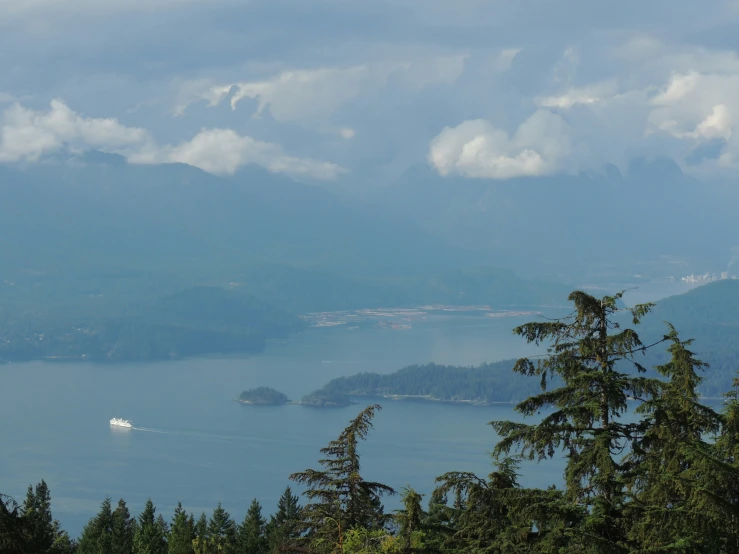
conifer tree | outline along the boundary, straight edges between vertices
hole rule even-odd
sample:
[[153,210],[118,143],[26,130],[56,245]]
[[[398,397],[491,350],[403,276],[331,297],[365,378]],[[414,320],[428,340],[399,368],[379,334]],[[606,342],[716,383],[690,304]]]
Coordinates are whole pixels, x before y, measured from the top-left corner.
[[194,550],[196,554],[205,554],[211,552],[209,547],[208,521],[204,512],[200,516],[195,525],[195,538],[193,542]]
[[111,554],[131,554],[133,551],[134,529],[134,521],[131,516],[124,500],[120,499],[117,506],[112,515],[112,547]]
[[268,550],[268,544],[265,531],[266,521],[262,515],[262,511],[261,506],[257,500],[253,499],[243,522],[238,528],[236,541],[238,546],[238,550],[240,554],[265,554]]
[[[583,547],[595,552],[625,552],[626,530],[622,518],[627,485],[624,467],[616,456],[623,451],[638,430],[638,424],[624,421],[619,417],[626,412],[628,397],[640,398],[656,390],[656,380],[637,375],[646,370],[635,357],[660,342],[645,346],[632,328],[622,328],[616,317],[622,293],[598,299],[582,291],[575,291],[568,296],[575,309],[570,316],[552,321],[528,323],[514,329],[515,333],[536,344],[548,343],[548,355],[536,360],[525,358],[516,361],[514,372],[539,377],[543,392],[518,404],[516,410],[526,416],[544,415],[540,423],[532,425],[507,421],[497,421],[490,423],[501,438],[494,451],[495,456],[502,456],[517,448],[525,458],[540,460],[553,457],[559,450],[564,450],[566,458],[565,481],[565,500],[588,509],[581,526]],[[635,326],[650,311],[652,304],[640,304],[628,310]],[[623,372],[623,364],[629,364],[638,371],[636,375]],[[556,388],[547,391],[547,385],[553,379],[558,380]]]
[[299,500],[297,496],[292,494],[292,489],[288,486],[279,499],[276,513],[271,516],[265,531],[267,538],[270,552],[277,552],[288,547],[296,545],[301,533],[301,528],[302,510],[299,504]]
[[134,554],[166,554],[167,550],[166,534],[166,530],[156,516],[156,509],[149,498],[145,505],[143,512],[139,515],[134,537],[134,546],[133,550]]
[[88,522],[84,528],[77,547],[78,554],[109,554],[113,547],[113,517],[110,498],[106,498],[102,503],[98,514]]
[[405,487],[402,491],[402,500],[403,508],[396,511],[394,518],[398,525],[398,536],[400,540],[400,545],[402,549],[421,548],[423,540],[423,533],[422,528],[427,515],[424,511],[421,504],[423,496],[410,487]]
[[194,554],[193,543],[195,535],[194,523],[191,516],[189,517],[182,507],[179,501],[175,509],[168,539],[168,554]]
[[207,533],[209,543],[217,548],[219,552],[233,552],[236,542],[236,526],[230,515],[222,506],[219,502],[208,523],[208,528]]
[[[697,360],[689,349],[691,341],[681,341],[673,327],[669,326],[668,338],[671,343],[667,351],[672,355],[669,362],[654,369],[667,378],[652,397],[636,409],[643,416],[641,437],[634,441],[629,459],[634,469],[633,497],[628,507],[632,521],[630,534],[632,549],[696,552],[720,552],[723,527],[719,485],[727,469],[719,462],[715,445],[706,441],[704,437],[717,434],[721,426],[721,418],[713,409],[700,403],[697,388],[703,379],[699,374],[707,365]],[[735,471],[732,479],[739,478]]]
[[304,494],[310,501],[304,508],[305,529],[313,548],[330,551],[336,548],[343,551],[343,536],[348,529],[363,528],[370,531],[382,527],[386,522],[380,496],[396,492],[391,487],[375,482],[365,481],[361,475],[360,458],[357,448],[359,441],[365,439],[372,427],[372,420],[376,412],[382,408],[378,405],[370,405],[349,423],[337,439],[321,450],[325,457],[319,461],[322,470],[311,469],[291,475],[291,479],[308,487]]
[[51,549],[54,542],[55,536],[54,524],[51,509],[51,502],[49,489],[43,479],[36,487],[29,486],[26,498],[22,507],[22,514],[32,542],[35,548],[40,552],[45,552]]

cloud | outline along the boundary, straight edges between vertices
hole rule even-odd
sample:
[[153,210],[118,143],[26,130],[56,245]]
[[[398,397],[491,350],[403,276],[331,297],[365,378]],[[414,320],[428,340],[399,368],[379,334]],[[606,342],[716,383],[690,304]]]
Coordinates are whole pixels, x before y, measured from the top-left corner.
[[154,163],[183,162],[217,174],[229,174],[246,164],[258,164],[273,172],[314,179],[331,179],[344,172],[343,168],[335,164],[287,154],[279,144],[261,141],[248,136],[242,136],[230,129],[203,130],[188,141],[176,146],[159,146],[148,131],[142,128],[126,126],[114,118],[95,118],[83,116],[72,110],[60,100],[53,100],[48,111],[35,111],[16,104],[5,110],[0,128],[0,162],[35,161],[45,155],[63,151],[98,150],[125,155],[130,163]]
[[60,100],[53,100],[48,111],[38,112],[25,108],[18,103],[4,111],[3,123],[0,129],[0,162],[10,162],[22,160],[36,160],[43,155],[58,151],[64,148],[89,148],[112,152],[121,152],[133,146],[141,145],[149,137],[144,129],[123,126],[116,118],[96,118],[84,117],[73,111]]
[[558,95],[546,96],[537,99],[536,102],[540,107],[548,108],[569,109],[577,105],[591,105],[603,102],[613,97],[616,93],[617,86],[615,80],[611,80],[580,87],[573,87]]
[[431,143],[428,158],[430,164],[443,176],[458,175],[475,178],[502,179],[523,176],[536,176],[550,174],[562,168],[564,160],[569,153],[569,132],[567,124],[559,115],[540,109],[520,125],[512,137],[486,120],[474,120],[466,121],[455,127],[446,127]]
[[129,157],[130,163],[167,163],[178,162],[185,163],[215,174],[232,174],[241,167],[248,164],[256,164],[262,166],[275,173],[282,173],[296,177],[304,177],[323,180],[331,180],[346,171],[336,164],[287,155],[279,145],[261,141],[245,136],[241,136],[231,129],[204,129],[189,141],[176,146],[165,146],[143,151]]
[[[200,101],[206,101],[209,107],[215,107],[227,99],[232,110],[236,110],[239,104],[247,99],[255,101],[256,105],[253,115],[258,118],[268,110],[273,118],[280,122],[323,123],[350,101],[361,96],[371,96],[388,87],[391,80],[394,86],[417,91],[432,85],[454,83],[464,70],[465,55],[435,56],[411,61],[376,62],[344,67],[328,67],[312,69],[296,69],[286,70],[262,80],[242,81],[214,85],[208,78],[184,83],[181,88],[174,111],[175,115],[182,116],[190,104]],[[509,67],[518,50],[506,50],[494,61],[503,70]]]

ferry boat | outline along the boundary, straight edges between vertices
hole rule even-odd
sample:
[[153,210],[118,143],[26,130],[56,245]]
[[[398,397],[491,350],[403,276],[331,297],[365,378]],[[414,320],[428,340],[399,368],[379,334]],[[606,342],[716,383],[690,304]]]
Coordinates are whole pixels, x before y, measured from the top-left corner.
[[110,425],[113,426],[119,427],[132,428],[133,426],[131,421],[126,420],[119,418],[112,418],[110,421]]

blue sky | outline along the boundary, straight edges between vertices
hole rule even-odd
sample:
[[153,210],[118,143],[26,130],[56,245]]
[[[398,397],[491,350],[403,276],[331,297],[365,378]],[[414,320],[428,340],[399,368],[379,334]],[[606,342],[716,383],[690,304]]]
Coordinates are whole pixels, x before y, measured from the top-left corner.
[[382,184],[390,181],[412,164],[427,163],[441,175],[493,179],[583,170],[611,163],[624,166],[633,156],[667,155],[696,176],[733,178],[739,168],[739,55],[739,2],[722,0],[671,0],[604,2],[565,0],[103,0],[0,0],[0,163],[37,162],[50,155],[93,148],[125,155],[133,163],[185,162],[223,175],[251,162],[302,180],[358,179]]

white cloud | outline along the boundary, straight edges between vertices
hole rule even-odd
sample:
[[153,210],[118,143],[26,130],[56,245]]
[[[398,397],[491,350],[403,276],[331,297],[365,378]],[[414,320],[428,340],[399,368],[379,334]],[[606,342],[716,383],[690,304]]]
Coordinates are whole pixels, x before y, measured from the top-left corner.
[[[417,91],[434,84],[452,84],[464,71],[464,55],[435,56],[410,62],[376,62],[346,67],[328,67],[313,69],[296,69],[284,71],[263,80],[243,81],[214,85],[210,79],[195,80],[182,85],[174,111],[176,115],[183,115],[190,104],[205,100],[210,107],[215,107],[227,99],[234,111],[245,98],[256,101],[257,105],[253,115],[257,118],[267,110],[279,122],[323,123],[348,102],[360,96],[370,96],[387,87],[391,79],[396,86],[403,86],[407,90]],[[493,63],[504,71],[509,67],[518,50],[504,50]]]
[[569,109],[577,105],[592,105],[606,101],[611,98],[616,94],[617,86],[615,80],[597,83],[581,87],[572,87],[562,93],[556,95],[540,97],[535,102],[541,107],[548,108]]
[[430,164],[443,176],[455,174],[475,178],[502,179],[521,176],[533,176],[549,174],[561,169],[570,150],[568,126],[560,116],[545,110],[539,110],[522,123],[512,137],[502,130],[495,127],[489,122],[481,119],[466,121],[455,127],[446,127],[431,143],[428,158]]
[[143,143],[149,137],[144,129],[127,127],[114,118],[92,118],[79,115],[59,100],[53,100],[47,112],[37,112],[16,104],[5,110],[0,135],[0,162],[38,159],[42,155],[58,151],[64,148],[90,148],[113,152],[120,152]]
[[204,129],[189,141],[176,146],[159,147],[142,151],[129,157],[130,163],[165,163],[178,162],[185,163],[215,174],[232,174],[241,167],[248,164],[256,164],[262,166],[275,173],[283,173],[293,176],[325,180],[332,179],[346,170],[335,164],[287,155],[280,145],[261,141],[247,136],[242,136],[230,129]]
[[241,166],[251,163],[260,165],[273,172],[317,179],[331,179],[346,170],[335,164],[288,155],[280,145],[242,136],[229,129],[203,130],[190,140],[177,146],[158,146],[145,129],[125,126],[116,119],[86,117],[72,110],[60,100],[53,100],[48,111],[38,112],[16,104],[5,110],[0,128],[0,162],[34,161],[45,155],[66,150],[82,150],[93,149],[125,155],[130,163],[155,163],[178,162],[186,163],[216,174],[231,174]]
[[345,139],[350,139],[354,137],[356,133],[355,133],[354,129],[346,127],[339,129],[339,134]]

